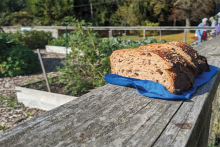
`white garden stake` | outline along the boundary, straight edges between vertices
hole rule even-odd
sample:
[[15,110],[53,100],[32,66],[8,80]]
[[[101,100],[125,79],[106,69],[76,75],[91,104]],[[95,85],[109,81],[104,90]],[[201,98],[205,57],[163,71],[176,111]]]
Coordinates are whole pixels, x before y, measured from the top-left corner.
[[39,49],[37,49],[38,55],[41,65],[45,79],[47,86],[49,92],[51,92],[50,88],[46,74],[42,60],[41,55]]

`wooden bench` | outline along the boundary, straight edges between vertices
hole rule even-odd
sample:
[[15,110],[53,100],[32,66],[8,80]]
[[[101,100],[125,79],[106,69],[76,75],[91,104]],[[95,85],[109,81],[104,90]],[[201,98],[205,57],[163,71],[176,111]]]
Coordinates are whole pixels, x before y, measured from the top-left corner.
[[[212,103],[217,91],[218,86],[220,79],[219,68],[218,71],[210,81],[198,88],[196,93],[192,95],[190,100],[169,101],[145,97],[139,94],[136,89],[108,84],[59,107],[56,108],[18,126],[8,130],[0,135],[0,147],[11,146],[9,147],[39,146],[92,146],[96,147],[111,146],[141,146],[145,147],[152,146],[171,146],[178,147],[187,146],[192,147],[196,146],[201,147],[206,147],[208,143],[210,122],[212,109]],[[220,40],[220,36],[197,47],[198,52],[206,56],[209,64],[220,67],[220,46],[218,46]]]

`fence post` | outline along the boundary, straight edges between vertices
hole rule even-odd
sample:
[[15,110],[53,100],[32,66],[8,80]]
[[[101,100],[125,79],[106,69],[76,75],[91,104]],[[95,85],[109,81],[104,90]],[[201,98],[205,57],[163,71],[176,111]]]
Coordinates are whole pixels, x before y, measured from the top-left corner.
[[143,30],[143,41],[146,37],[146,30]]
[[187,31],[188,30],[184,29],[184,35],[183,42],[186,42],[186,37]]
[[68,48],[68,41],[67,36],[68,38],[67,31],[67,25],[66,28],[66,58],[67,60]]
[[160,29],[160,42],[162,42],[162,37],[161,26]]
[[112,37],[112,29],[110,29],[109,32],[109,39],[113,38]]
[[127,35],[126,34],[126,29],[125,32],[125,39]]

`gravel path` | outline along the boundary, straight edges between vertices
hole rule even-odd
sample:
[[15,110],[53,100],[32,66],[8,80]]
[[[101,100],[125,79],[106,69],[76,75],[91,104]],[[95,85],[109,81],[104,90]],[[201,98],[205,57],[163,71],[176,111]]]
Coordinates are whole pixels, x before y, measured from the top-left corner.
[[[44,80],[44,77],[42,71],[39,71],[35,73],[30,75],[25,75],[14,77],[10,77],[0,78],[0,133],[2,133],[3,132],[2,127],[4,128],[13,127],[28,120],[45,112],[45,111],[33,108],[30,108],[26,107],[22,104],[16,104],[15,86],[20,86],[32,83],[39,81]],[[45,69],[48,77],[50,76],[54,77],[59,75],[60,73],[56,70],[56,66],[61,66],[62,68],[62,60],[65,59],[65,54],[51,53],[47,53],[46,50],[42,49],[40,50]],[[34,52],[37,54],[35,50]]]

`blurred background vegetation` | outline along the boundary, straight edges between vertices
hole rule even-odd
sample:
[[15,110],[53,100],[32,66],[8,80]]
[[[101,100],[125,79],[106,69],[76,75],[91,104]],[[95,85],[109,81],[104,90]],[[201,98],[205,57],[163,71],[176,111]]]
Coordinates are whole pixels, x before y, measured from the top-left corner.
[[0,26],[30,26],[34,25],[51,26],[59,26],[66,25],[71,22],[73,18],[80,20],[84,20],[87,22],[91,22],[93,26],[153,26],[157,25],[164,26],[182,26],[186,25],[197,26],[201,19],[205,17],[209,17],[215,14],[216,5],[216,1],[212,0],[166,0],[167,1],[161,0],[0,0]]

